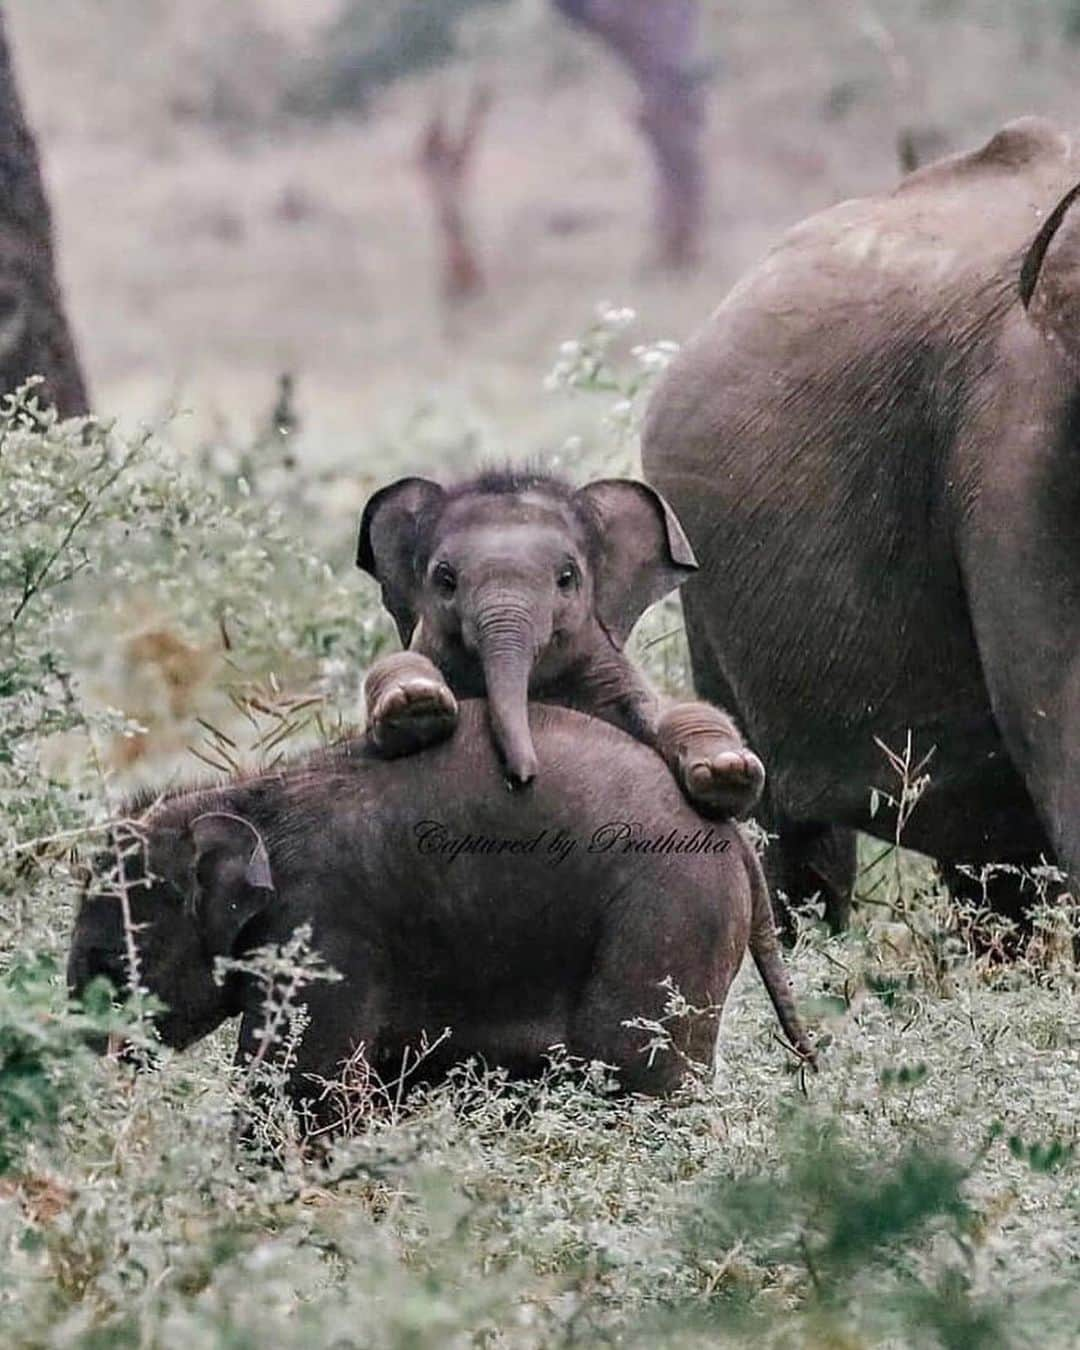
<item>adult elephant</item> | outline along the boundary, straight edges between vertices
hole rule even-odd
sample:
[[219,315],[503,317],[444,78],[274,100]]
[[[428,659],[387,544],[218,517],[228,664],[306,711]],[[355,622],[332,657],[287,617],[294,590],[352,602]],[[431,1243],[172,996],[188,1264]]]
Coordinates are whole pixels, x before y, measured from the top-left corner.
[[[891,836],[894,816],[871,811],[871,789],[898,786],[879,744],[929,755],[930,784],[906,827],[904,842],[939,859],[954,888],[967,886],[957,864],[1032,863],[1045,855],[1080,877],[1080,203],[1080,146],[1046,121],[1025,119],[1007,126],[983,147],[914,172],[889,194],[844,203],[797,226],[733,292],[668,371],[649,408],[642,449],[646,474],[678,511],[702,568],[684,590],[688,634],[699,691],[736,711],[769,769],[769,810],[780,837],[772,878],[791,893],[822,888],[834,925],[845,919],[854,859],[850,828]],[[989,891],[996,907],[1015,914],[1024,902],[1016,877],[998,874]]]

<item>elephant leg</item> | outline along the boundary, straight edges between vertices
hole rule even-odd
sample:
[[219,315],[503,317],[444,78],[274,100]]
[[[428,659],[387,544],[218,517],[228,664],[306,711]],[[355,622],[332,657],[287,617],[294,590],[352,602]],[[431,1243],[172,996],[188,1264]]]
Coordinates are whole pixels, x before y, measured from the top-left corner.
[[1039,897],[1031,875],[1034,868],[1055,863],[1055,850],[1019,773],[1003,755],[995,761],[995,772],[988,776],[983,786],[968,792],[965,805],[981,825],[981,839],[934,850],[939,872],[952,897],[957,901],[984,907],[1017,924],[1021,936],[1031,935],[1029,908]]
[[[778,925],[785,943],[792,943],[795,933],[793,917],[777,893],[782,891],[792,905],[818,894],[823,900],[826,920],[832,932],[844,931],[849,923],[856,870],[856,833],[843,827],[818,824],[776,823],[775,809],[770,806],[767,786],[758,814],[764,827],[780,836],[770,844],[763,861]],[[683,591],[683,607],[695,689],[711,703],[730,710],[744,721],[735,691],[723,673],[716,653],[711,648],[700,610],[702,603],[692,583]]]
[[457,701],[442,674],[430,659],[416,652],[408,651],[385,656],[373,664],[364,682],[364,693],[369,733],[375,746],[384,757],[391,758],[411,754],[449,737],[456,726],[458,714]]
[[656,746],[690,803],[703,815],[723,819],[746,816],[756,806],[765,782],[765,769],[759,758],[748,748],[732,718],[710,703],[681,702],[668,704],[660,715],[656,730]]
[[630,989],[618,981],[597,978],[591,984],[574,1017],[567,1048],[571,1054],[589,1060],[599,1060],[616,1067],[623,1091],[664,1097],[677,1090],[687,1076],[688,1060],[709,1066],[713,1061],[719,1024],[718,1013],[689,1014],[671,1029],[671,1046],[650,1051],[650,1031],[623,1024],[640,1018],[657,1020],[664,1015],[664,990],[641,987]]
[[685,795],[700,813],[716,817],[745,817],[755,808],[761,797],[767,774],[761,760],[747,745],[735,719],[741,717],[734,693],[711,653],[690,596],[683,595],[683,608],[693,684],[702,701],[666,701],[658,721],[656,743]]
[[778,828],[778,838],[770,843],[764,862],[779,926],[786,943],[794,941],[795,929],[792,908],[817,896],[823,901],[825,919],[831,932],[836,933],[848,928],[856,871],[856,832],[845,827],[801,823],[784,825]]
[[[744,949],[749,937],[749,915],[740,945],[738,933],[719,931],[714,897],[688,896],[681,907],[677,895],[667,894],[661,923],[649,896],[638,894],[611,914],[588,981],[569,1022],[567,1046],[570,1053],[588,1060],[597,1059],[617,1067],[623,1091],[665,1096],[680,1087],[692,1063],[712,1067],[721,1011],[738,964],[731,959],[732,951]],[[649,1049],[655,1034],[648,1027],[626,1025],[640,1019],[657,1022],[664,1018],[670,994],[667,979],[696,1011],[665,1023],[671,1045]],[[643,958],[643,953],[653,953],[666,946],[663,956]],[[666,943],[657,926],[672,938]]]
[[701,814],[719,818],[743,817],[751,811],[760,798],[765,779],[765,770],[758,756],[749,750],[733,720],[725,713],[707,703],[695,701],[670,704],[661,714],[657,731],[657,746],[687,798]]
[[282,1127],[281,1106],[288,1105],[295,1117],[295,1133],[306,1144],[319,1145],[363,1127],[369,1117],[381,1110],[387,1094],[375,1069],[383,1054],[388,1028],[385,991],[373,965],[359,969],[344,960],[334,963],[337,946],[332,933],[324,932],[324,955],[331,967],[347,973],[342,981],[313,982],[300,990],[296,1007],[303,1012],[299,1040],[294,1040],[295,1025],[284,1021],[270,1042],[263,1039],[268,1024],[263,992],[258,990],[241,1016],[235,1062],[245,1084],[239,1116],[239,1140],[265,1154],[279,1151],[275,1132]]

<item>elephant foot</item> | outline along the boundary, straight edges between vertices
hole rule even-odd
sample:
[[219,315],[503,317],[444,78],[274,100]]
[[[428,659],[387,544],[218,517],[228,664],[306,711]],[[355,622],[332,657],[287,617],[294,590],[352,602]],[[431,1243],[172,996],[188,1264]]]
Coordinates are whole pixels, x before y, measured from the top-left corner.
[[670,705],[659,719],[656,744],[687,798],[700,813],[715,818],[741,817],[749,813],[760,798],[765,782],[765,771],[761,761],[745,744],[734,721],[721,710],[699,700]]
[[[857,868],[856,833],[841,826],[802,823],[779,825],[765,855],[764,862],[776,918],[785,945],[790,946],[798,933],[793,910],[814,897],[822,902],[825,921],[833,934],[846,930],[849,925]],[[766,816],[764,823],[771,828],[772,824]]]
[[692,742],[681,750],[676,775],[687,798],[701,814],[719,818],[740,817],[748,814],[760,797],[765,779],[765,771],[760,759],[749,749],[732,749],[729,742],[703,738],[701,742]]
[[423,674],[409,674],[381,688],[369,711],[369,733],[378,750],[387,757],[397,757],[411,754],[448,738],[457,726],[458,706],[452,691],[442,680]]

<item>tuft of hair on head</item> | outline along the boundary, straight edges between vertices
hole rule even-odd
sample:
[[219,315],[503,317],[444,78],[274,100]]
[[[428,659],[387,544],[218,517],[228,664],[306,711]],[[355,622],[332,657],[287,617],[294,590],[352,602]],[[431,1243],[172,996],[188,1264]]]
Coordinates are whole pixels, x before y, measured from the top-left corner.
[[[601,546],[602,523],[591,499],[566,477],[545,467],[538,459],[522,463],[498,462],[481,465],[476,471],[446,487],[440,500],[431,503],[417,523],[418,538],[425,539],[431,519],[442,512],[448,504],[474,495],[516,496],[535,491],[567,507],[584,524],[589,554],[595,557]],[[430,561],[425,551],[418,549],[413,561],[419,575]]]
[[546,468],[537,459],[515,464],[508,461],[484,464],[474,473],[447,488],[448,497],[453,498],[478,492],[500,495],[513,495],[532,490],[544,491],[562,500],[569,500],[577,490],[568,479]]

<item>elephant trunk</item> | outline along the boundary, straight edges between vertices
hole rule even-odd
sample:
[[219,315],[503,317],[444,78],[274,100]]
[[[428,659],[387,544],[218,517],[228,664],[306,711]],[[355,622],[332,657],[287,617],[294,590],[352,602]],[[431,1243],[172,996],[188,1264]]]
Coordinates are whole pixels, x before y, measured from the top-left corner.
[[529,684],[536,651],[544,644],[544,635],[537,632],[535,617],[529,607],[503,600],[498,606],[484,612],[476,625],[477,648],[484,673],[492,730],[510,779],[514,784],[525,785],[536,776],[537,761],[528,721]]

